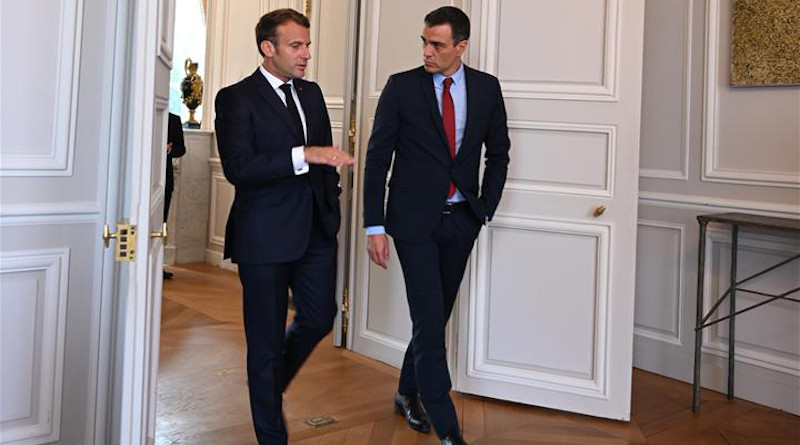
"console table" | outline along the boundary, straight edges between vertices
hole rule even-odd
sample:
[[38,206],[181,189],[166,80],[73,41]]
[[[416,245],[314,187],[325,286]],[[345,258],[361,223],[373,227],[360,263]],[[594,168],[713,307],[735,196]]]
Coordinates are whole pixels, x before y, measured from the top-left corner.
[[[725,320],[729,320],[728,376],[727,395],[729,400],[734,397],[735,318],[738,315],[777,300],[785,300],[800,303],[800,299],[792,298],[788,296],[799,291],[799,287],[777,295],[741,288],[743,284],[798,259],[800,255],[795,255],[743,279],[737,281],[738,236],[740,227],[766,229],[784,232],[790,236],[800,236],[800,219],[781,218],[740,213],[723,213],[697,216],[700,230],[698,253],[698,272],[694,357],[693,400],[693,411],[698,412],[700,405],[700,394],[702,330]],[[731,225],[732,231],[730,269],[730,286],[705,315],[703,313],[706,235],[708,222]],[[740,310],[736,310],[736,292],[741,292],[765,296],[765,300]],[[729,302],[729,315],[708,321],[727,298]]]

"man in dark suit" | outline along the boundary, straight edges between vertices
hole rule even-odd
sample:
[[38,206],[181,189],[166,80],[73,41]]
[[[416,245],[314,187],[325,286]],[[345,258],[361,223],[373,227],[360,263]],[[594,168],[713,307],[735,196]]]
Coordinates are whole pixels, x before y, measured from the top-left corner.
[[[443,6],[427,15],[422,35],[424,66],[391,76],[381,94],[366,158],[364,196],[364,221],[368,236],[368,251],[372,261],[385,269],[389,255],[387,233],[392,235],[404,275],[413,329],[412,340],[406,352],[395,402],[396,411],[404,415],[410,427],[423,432],[429,431],[431,422],[442,444],[464,444],[454,407],[449,395],[451,387],[445,352],[445,326],[450,315],[471,249],[482,225],[491,219],[499,203],[506,178],[510,147],[504,103],[498,80],[490,75],[467,67],[460,62],[470,33],[469,19],[460,9]],[[384,197],[387,173],[394,156],[387,207],[384,213]],[[486,146],[483,180],[480,186],[478,180],[482,144]]]
[[[337,241],[340,219],[338,175],[336,167],[353,164],[353,158],[332,145],[331,127],[322,93],[317,84],[302,80],[310,57],[309,23],[307,18],[294,10],[282,9],[265,14],[256,25],[256,41],[264,62],[252,75],[220,91],[216,98],[216,131],[223,171],[236,190],[226,229],[225,255],[237,264],[243,289],[245,330],[248,350],[247,365],[251,409],[257,438],[260,445],[286,445],[288,436],[282,414],[282,394],[316,344],[330,332],[336,312],[335,294]],[[290,327],[286,329],[288,290],[291,286],[296,314]]]
[[[167,222],[171,201],[171,197],[174,190],[174,178],[172,160],[183,156],[186,151],[180,117],[172,113],[168,113],[168,127],[167,148],[166,169],[165,192],[164,215],[164,222]],[[163,279],[171,279],[174,275],[170,272],[163,270]]]

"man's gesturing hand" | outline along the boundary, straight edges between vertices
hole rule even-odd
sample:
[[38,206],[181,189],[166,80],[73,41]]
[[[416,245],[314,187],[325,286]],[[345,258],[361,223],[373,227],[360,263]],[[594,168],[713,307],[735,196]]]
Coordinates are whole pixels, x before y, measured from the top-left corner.
[[384,234],[377,235],[368,235],[368,251],[370,259],[379,266],[385,269],[387,268],[389,257],[389,250],[388,237]]
[[352,156],[341,150],[336,146],[304,146],[304,152],[305,160],[310,164],[324,164],[336,167],[355,164],[355,160]]

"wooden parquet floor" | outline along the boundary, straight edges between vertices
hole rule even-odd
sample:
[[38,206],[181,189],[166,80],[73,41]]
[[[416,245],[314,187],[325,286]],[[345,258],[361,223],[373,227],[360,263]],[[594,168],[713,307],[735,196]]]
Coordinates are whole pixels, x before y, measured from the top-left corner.
[[[170,267],[176,277],[164,283],[156,445],[247,445],[256,443],[252,430],[246,385],[244,336],[241,319],[241,293],[237,274],[205,264]],[[700,414],[691,413],[691,385],[634,369],[632,419],[629,423],[598,419],[575,414],[453,393],[465,438],[472,445],[593,444],[601,445],[644,444],[761,444],[765,445],[800,444],[800,418],[789,414],[741,400],[727,401],[722,394],[705,390]],[[392,404],[398,373],[394,368],[350,352],[332,347],[327,338],[317,348],[285,395],[285,413],[293,445],[411,445],[438,444],[434,434],[424,435],[411,431],[393,411]],[[317,429],[306,425],[303,420],[324,415],[335,417],[337,422]]]

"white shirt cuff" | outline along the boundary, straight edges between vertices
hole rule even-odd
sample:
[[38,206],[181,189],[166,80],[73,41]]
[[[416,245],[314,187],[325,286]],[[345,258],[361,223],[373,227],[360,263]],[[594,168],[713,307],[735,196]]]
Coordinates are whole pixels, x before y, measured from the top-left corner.
[[304,152],[304,146],[298,146],[291,149],[292,161],[295,175],[299,175],[303,174],[308,173],[309,169],[309,164],[306,162]]
[[383,226],[368,226],[370,227],[366,227],[366,235],[381,235],[386,233],[385,231],[385,227]]

